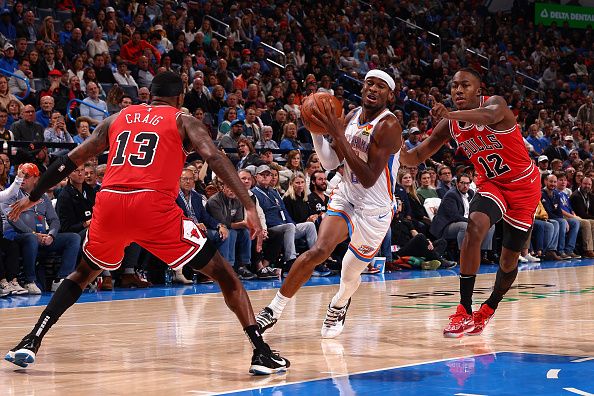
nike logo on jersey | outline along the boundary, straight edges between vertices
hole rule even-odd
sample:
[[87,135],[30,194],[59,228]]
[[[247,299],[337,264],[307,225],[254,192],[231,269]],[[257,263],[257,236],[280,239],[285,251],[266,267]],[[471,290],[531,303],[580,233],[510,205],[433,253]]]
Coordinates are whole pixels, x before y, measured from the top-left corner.
[[531,179],[531,183],[532,183],[539,177],[534,177],[536,178]]

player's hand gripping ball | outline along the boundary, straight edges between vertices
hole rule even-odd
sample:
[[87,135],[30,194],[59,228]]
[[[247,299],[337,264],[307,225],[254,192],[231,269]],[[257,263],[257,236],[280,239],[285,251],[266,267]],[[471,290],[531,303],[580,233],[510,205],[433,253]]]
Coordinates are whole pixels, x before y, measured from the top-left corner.
[[342,107],[340,102],[336,97],[325,92],[318,92],[306,97],[303,102],[300,109],[301,113],[301,118],[304,125],[312,134],[327,134],[326,126],[318,123],[313,115],[313,109],[316,108],[320,110],[318,111],[324,112],[324,106],[323,101],[326,100],[332,101],[334,111],[337,118],[341,118],[342,114]]

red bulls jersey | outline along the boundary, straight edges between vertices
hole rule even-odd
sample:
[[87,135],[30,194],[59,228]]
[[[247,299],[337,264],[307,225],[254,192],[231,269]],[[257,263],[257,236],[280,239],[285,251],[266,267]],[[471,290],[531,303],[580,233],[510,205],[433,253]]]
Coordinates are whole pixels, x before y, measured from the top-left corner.
[[133,105],[121,111],[119,115],[112,123],[108,132],[109,146],[109,152],[106,170],[101,189],[112,188],[122,188],[134,190],[153,190],[163,192],[175,198],[179,193],[179,179],[187,154],[184,149],[176,122],[181,113],[177,108],[167,106]]
[[[456,120],[449,120],[450,133],[472,163],[477,173],[476,183],[478,187],[487,180],[505,183],[515,182],[531,174],[535,167],[526,150],[520,128],[517,124],[506,130],[496,130],[486,125],[476,125],[467,123],[464,127]],[[480,97],[481,107],[489,97]]]

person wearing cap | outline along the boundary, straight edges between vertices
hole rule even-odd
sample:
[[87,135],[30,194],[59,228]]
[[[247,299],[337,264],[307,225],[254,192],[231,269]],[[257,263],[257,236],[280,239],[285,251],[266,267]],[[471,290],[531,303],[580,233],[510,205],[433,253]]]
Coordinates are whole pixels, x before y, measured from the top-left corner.
[[15,49],[13,45],[9,42],[7,42],[3,49],[4,56],[0,60],[0,68],[4,69],[8,71],[13,72],[18,69],[18,62],[15,58]]
[[140,56],[144,55],[146,49],[150,50],[154,57],[157,64],[160,64],[161,58],[161,54],[154,46],[150,44],[145,40],[143,40],[139,31],[135,31],[132,35],[132,39],[122,46],[120,51],[120,55],[123,60],[131,64],[136,65]]
[[[8,239],[16,241],[20,245],[23,256],[23,267],[25,274],[25,288],[32,294],[42,294],[36,284],[35,264],[37,259],[38,252],[51,252],[61,254],[62,259],[55,279],[52,284],[52,291],[56,290],[61,283],[73,270],[76,264],[81,238],[77,233],[60,233],[60,222],[51,202],[45,193],[38,204],[23,212],[17,221],[4,220],[4,236]],[[38,167],[33,164],[25,164],[23,167],[26,174],[20,189],[15,196],[1,204],[2,211],[6,216],[11,210],[10,205],[28,195],[34,188],[39,178],[40,174]]]
[[420,141],[421,133],[420,129],[415,126],[408,129],[408,138],[405,142],[405,144],[408,150],[410,150],[417,146],[417,145],[421,143]]
[[554,159],[559,159],[563,161],[567,160],[568,154],[564,148],[561,144],[561,136],[557,133],[551,134],[551,145],[545,149],[544,153],[551,161]]
[[569,157],[570,152],[575,149],[574,143],[574,139],[572,135],[565,135],[563,139],[564,143],[564,147],[563,148]]
[[548,168],[549,164],[549,160],[547,156],[545,155],[540,155],[537,160],[538,166],[539,171],[541,176],[550,174],[551,172]]

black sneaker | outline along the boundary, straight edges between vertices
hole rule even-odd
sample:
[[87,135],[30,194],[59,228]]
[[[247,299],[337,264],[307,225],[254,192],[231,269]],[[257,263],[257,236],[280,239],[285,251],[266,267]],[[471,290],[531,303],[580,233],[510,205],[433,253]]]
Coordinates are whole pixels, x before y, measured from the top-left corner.
[[449,261],[441,258],[437,260],[440,261],[441,265],[440,263],[439,269],[447,269],[455,267],[458,264],[454,261]]
[[244,266],[242,266],[237,269],[237,273],[239,277],[240,280],[251,280],[256,278],[256,275],[250,271]]
[[267,375],[286,371],[290,366],[289,360],[282,357],[276,352],[268,348],[268,350],[262,351],[254,350],[249,371],[251,374],[258,375]]
[[272,309],[268,307],[264,307],[258,314],[256,317],[256,321],[259,327],[261,333],[264,333],[268,329],[272,327],[277,323],[277,319],[273,317],[273,313]]
[[5,359],[6,360],[18,366],[25,368],[30,364],[35,363],[36,354],[41,344],[41,340],[37,337],[30,334],[25,336],[21,342],[6,354]]

